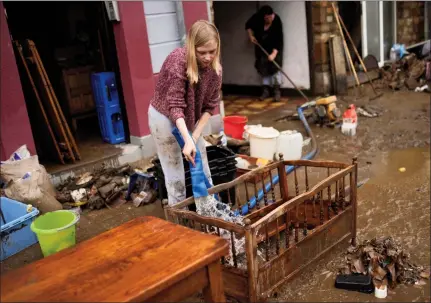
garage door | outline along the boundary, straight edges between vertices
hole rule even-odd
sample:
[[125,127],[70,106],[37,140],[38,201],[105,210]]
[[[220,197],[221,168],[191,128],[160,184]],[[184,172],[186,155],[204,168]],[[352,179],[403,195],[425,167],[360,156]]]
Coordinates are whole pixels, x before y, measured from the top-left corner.
[[179,26],[178,15],[183,13],[178,8],[177,2],[172,1],[143,1],[148,35],[149,44],[151,56],[153,73],[159,73],[162,65],[165,59],[169,54],[173,50],[181,45],[181,38],[184,34],[185,30]]

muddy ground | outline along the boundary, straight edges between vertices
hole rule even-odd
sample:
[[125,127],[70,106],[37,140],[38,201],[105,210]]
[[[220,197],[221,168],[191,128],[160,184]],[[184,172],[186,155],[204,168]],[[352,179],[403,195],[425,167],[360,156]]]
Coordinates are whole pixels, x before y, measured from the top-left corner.
[[[356,136],[350,137],[342,135],[340,129],[312,127],[317,138],[320,151],[315,159],[321,159],[351,162],[352,157],[357,156],[359,161],[359,180],[370,178],[368,182],[358,190],[358,237],[359,241],[377,236],[393,236],[411,255],[412,260],[422,265],[430,266],[430,156],[429,152],[430,132],[430,94],[409,92],[388,92],[378,99],[371,102],[365,98],[355,102],[356,106],[371,104],[382,111],[382,116],[373,118],[360,117]],[[342,262],[342,251],[331,251],[326,257],[306,269],[293,280],[282,286],[270,301],[343,302],[378,301],[373,295],[338,290],[333,287],[335,275],[330,273]],[[148,214],[163,217],[163,212],[159,202],[148,206],[135,208],[127,203],[118,209],[105,209],[83,214],[77,232],[77,241],[80,242],[121,224],[135,217]],[[299,121],[275,121],[295,109],[296,105],[292,104],[249,118],[250,124],[271,125],[280,130],[293,129],[304,131]],[[399,286],[383,301],[400,302],[419,302],[430,301],[430,283],[424,286]],[[38,244],[2,262],[2,273],[42,258]],[[339,105],[343,110],[353,101],[353,97],[339,98]],[[400,172],[399,167],[406,167],[406,172]]]

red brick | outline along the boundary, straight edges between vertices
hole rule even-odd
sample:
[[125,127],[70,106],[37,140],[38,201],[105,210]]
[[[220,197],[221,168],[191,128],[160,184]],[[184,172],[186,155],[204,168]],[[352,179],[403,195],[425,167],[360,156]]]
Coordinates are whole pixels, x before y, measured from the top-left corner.
[[331,24],[327,23],[321,23],[323,24],[313,25],[313,32],[316,33],[320,33],[331,32]]
[[330,65],[328,64],[316,64],[315,69],[316,72],[326,72],[330,71]]
[[325,64],[329,63],[329,47],[327,42],[315,42],[314,47],[314,59],[316,64]]

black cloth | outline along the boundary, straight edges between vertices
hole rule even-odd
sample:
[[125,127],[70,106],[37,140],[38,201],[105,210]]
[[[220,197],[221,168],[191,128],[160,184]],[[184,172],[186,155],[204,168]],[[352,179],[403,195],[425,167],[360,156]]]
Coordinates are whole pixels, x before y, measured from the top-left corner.
[[[251,29],[253,32],[255,37],[260,45],[270,54],[271,54],[274,48],[278,50],[275,60],[281,67],[283,63],[283,45],[284,47],[283,35],[282,22],[279,16],[276,13],[272,23],[268,30],[264,31],[264,17],[258,13],[256,13],[246,21],[245,30]],[[268,58],[262,50],[256,45],[255,48],[255,68],[261,76],[270,76],[275,74],[278,70],[274,64],[268,60]]]

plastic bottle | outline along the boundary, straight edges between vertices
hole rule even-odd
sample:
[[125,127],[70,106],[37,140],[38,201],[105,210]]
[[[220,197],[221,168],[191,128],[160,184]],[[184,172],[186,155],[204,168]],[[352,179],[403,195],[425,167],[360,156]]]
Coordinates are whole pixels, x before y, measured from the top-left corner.
[[224,129],[222,125],[220,132],[219,133],[220,136],[222,136],[221,139],[221,145],[225,147],[227,146],[227,138],[224,132]]
[[355,108],[355,107],[352,103],[344,113],[343,116],[343,122],[341,128],[342,133],[345,135],[351,136],[355,136],[356,135],[357,121],[357,114]]

